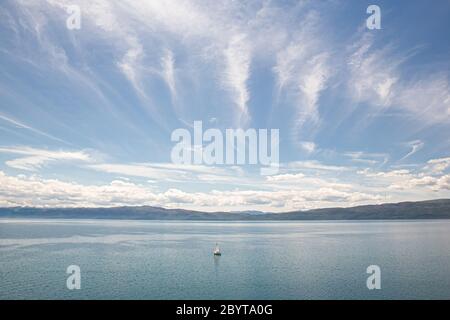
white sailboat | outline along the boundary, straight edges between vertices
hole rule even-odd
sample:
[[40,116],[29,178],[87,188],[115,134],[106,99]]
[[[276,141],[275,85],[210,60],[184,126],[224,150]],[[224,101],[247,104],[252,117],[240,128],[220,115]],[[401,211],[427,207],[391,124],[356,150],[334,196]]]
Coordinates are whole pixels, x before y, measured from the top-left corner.
[[217,243],[216,242],[216,246],[213,252],[214,255],[217,256],[221,256],[220,248],[219,247]]

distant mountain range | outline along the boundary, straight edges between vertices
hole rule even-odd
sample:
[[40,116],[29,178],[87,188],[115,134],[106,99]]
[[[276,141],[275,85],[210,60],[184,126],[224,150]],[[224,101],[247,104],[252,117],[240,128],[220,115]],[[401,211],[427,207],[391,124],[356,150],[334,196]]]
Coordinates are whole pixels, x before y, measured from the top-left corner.
[[205,212],[176,209],[168,209],[147,206],[131,207],[97,208],[34,208],[26,207],[0,208],[0,218],[48,218],[71,219],[100,219],[163,220],[284,220],[346,220],[425,219],[450,219],[450,199],[430,200],[430,201],[391,203],[376,205],[368,205],[346,208],[329,208],[281,213],[270,213],[254,211],[234,212]]

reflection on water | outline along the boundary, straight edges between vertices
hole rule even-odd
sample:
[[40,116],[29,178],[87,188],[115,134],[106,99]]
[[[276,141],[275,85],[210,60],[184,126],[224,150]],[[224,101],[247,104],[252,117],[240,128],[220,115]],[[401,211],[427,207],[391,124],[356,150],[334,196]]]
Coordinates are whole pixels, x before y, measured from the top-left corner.
[[215,272],[216,276],[217,276],[219,269],[220,262],[221,256],[213,255],[214,259]]
[[[301,222],[181,222],[82,220],[0,220],[0,299],[264,299],[448,299],[450,295],[450,249],[450,220],[430,221]],[[67,278],[66,267],[74,264],[81,267],[82,290],[68,291],[65,286]],[[380,265],[382,274],[382,289],[369,291],[366,286],[368,265]],[[226,249],[226,256],[214,256],[210,247],[219,239]],[[216,283],[221,283],[219,291]]]

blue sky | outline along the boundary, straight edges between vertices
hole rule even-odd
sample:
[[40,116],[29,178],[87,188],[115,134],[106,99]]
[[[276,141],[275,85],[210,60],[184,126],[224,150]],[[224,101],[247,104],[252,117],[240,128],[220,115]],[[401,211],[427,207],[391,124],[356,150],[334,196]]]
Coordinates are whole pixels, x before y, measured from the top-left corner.
[[[256,210],[279,211],[409,200],[444,198],[450,195],[450,2],[445,0],[429,1],[282,1],[112,1],[41,0],[37,1],[1,1],[0,10],[0,206],[42,206],[55,207],[145,205],[204,210]],[[171,163],[171,132],[178,128],[190,129],[197,119],[210,128],[257,128],[280,129],[280,171],[274,176],[261,176],[256,166],[182,166]],[[366,29],[367,8],[371,3],[381,7],[381,30]],[[66,27],[67,7],[76,4],[81,8],[81,30],[70,30]]]

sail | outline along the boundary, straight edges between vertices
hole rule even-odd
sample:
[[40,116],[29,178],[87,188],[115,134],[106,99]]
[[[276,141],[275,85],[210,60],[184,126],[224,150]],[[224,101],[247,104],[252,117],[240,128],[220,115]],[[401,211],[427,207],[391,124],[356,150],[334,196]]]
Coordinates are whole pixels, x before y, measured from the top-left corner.
[[220,249],[217,243],[216,242],[216,246],[214,250],[214,254],[220,254]]

